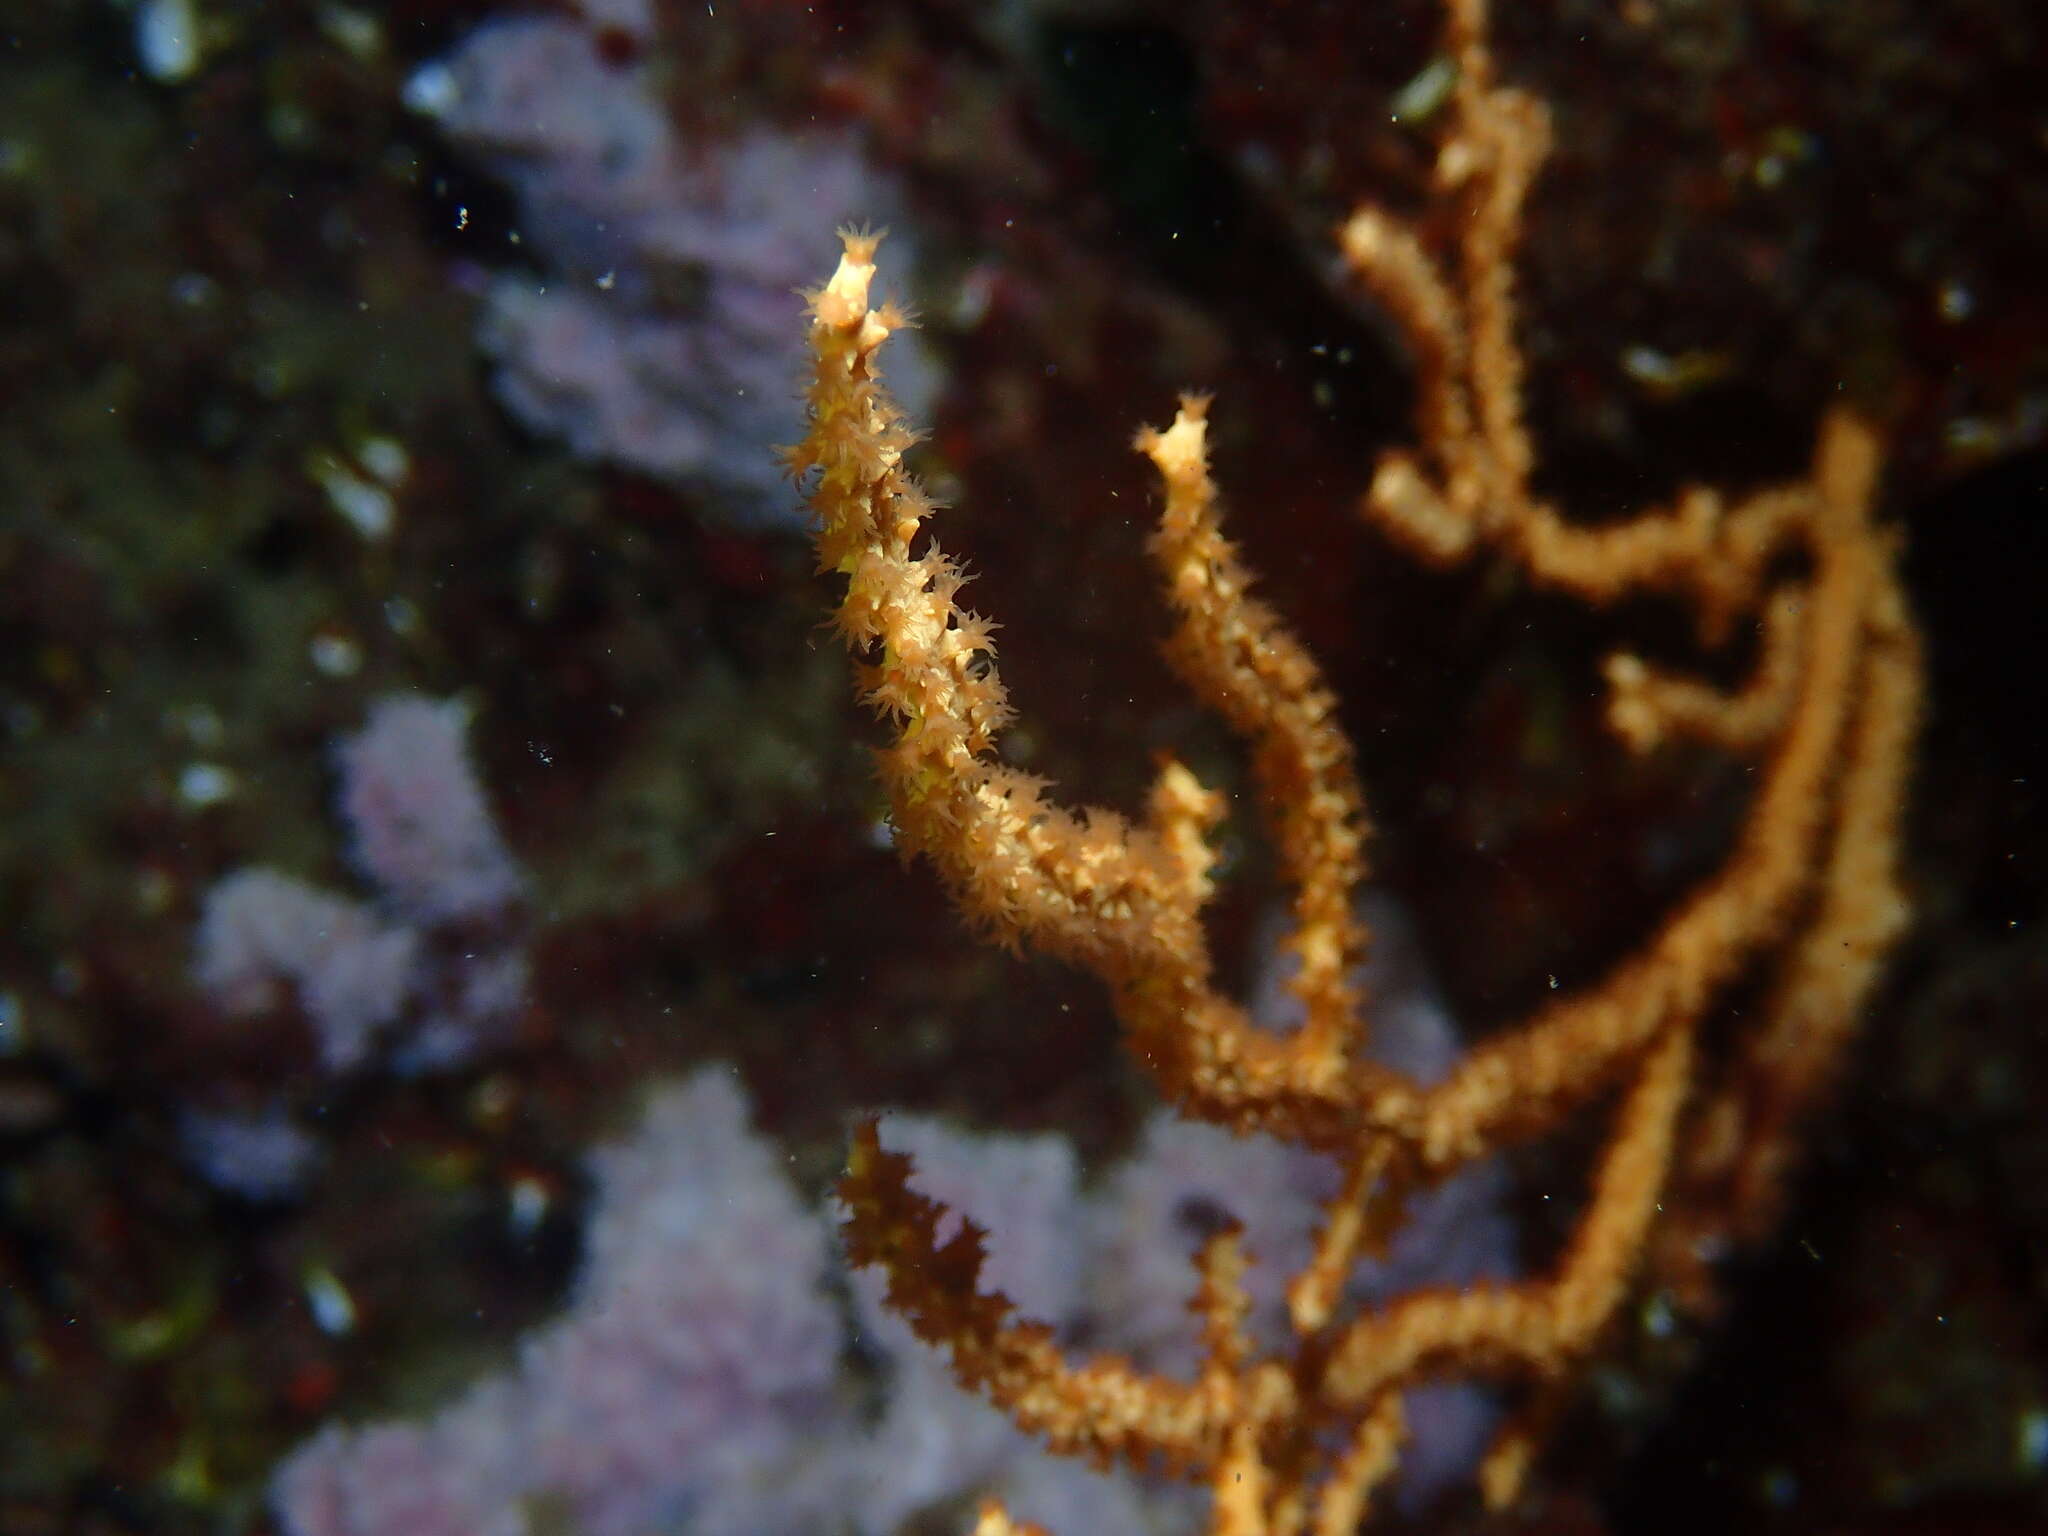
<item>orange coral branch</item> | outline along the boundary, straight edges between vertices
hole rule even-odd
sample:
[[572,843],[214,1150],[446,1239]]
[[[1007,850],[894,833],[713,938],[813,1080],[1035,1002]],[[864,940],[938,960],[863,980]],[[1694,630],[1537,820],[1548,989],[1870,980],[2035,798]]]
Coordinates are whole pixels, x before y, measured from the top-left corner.
[[[946,1213],[909,1188],[910,1164],[861,1130],[844,1185],[850,1254],[887,1272],[890,1304],[951,1357],[956,1374],[1060,1450],[1175,1468],[1211,1483],[1215,1533],[1269,1536],[1352,1531],[1399,1457],[1402,1388],[1433,1376],[1506,1378],[1529,1394],[1480,1473],[1490,1503],[1512,1500],[1571,1374],[1611,1323],[1648,1255],[1665,1281],[1691,1285],[1702,1236],[1749,1234],[1770,1219],[1802,1114],[1823,1089],[1907,910],[1897,871],[1899,820],[1919,705],[1920,654],[1887,541],[1870,522],[1881,457],[1871,428],[1839,409],[1823,421],[1809,477],[1730,503],[1703,487],[1621,522],[1589,529],[1532,495],[1513,275],[1522,208],[1549,142],[1543,105],[1495,82],[1483,0],[1447,0],[1449,48],[1461,71],[1436,176],[1461,235],[1448,270],[1412,227],[1376,208],[1358,211],[1338,236],[1347,265],[1397,320],[1418,360],[1417,446],[1382,456],[1361,510],[1420,558],[1448,564],[1487,546],[1529,579],[1598,605],[1645,593],[1687,605],[1705,644],[1752,624],[1760,635],[1750,680],[1724,691],[1617,654],[1606,662],[1610,727],[1637,751],[1679,734],[1755,760],[1757,788],[1725,862],[1605,977],[1474,1047],[1442,1082],[1426,1087],[1363,1059],[1364,1008],[1351,979],[1368,940],[1353,907],[1365,871],[1366,807],[1320,668],[1269,607],[1227,537],[1206,457],[1206,400],[1186,399],[1170,427],[1137,435],[1166,495],[1152,549],[1178,622],[1168,648],[1183,680],[1248,742],[1265,822],[1293,896],[1289,936],[1306,1023],[1287,1036],[1261,1030],[1216,986],[1202,928],[1221,801],[1178,762],[1161,767],[1143,821],[1057,805],[1045,785],[997,762],[994,743],[1009,715],[989,623],[956,603],[965,577],[923,529],[935,507],[902,464],[914,437],[881,383],[878,355],[902,317],[870,303],[877,238],[850,232],[838,271],[811,300],[810,430],[789,461],[808,480],[822,564],[847,582],[837,621],[894,741],[879,757],[901,846],[933,863],[960,906],[1004,942],[1033,945],[1090,969],[1108,985],[1134,1053],[1182,1112],[1241,1130],[1260,1129],[1333,1155],[1346,1176],[1290,1298],[1294,1347],[1263,1359],[1244,1336],[1238,1240],[1226,1232],[1199,1257],[1205,1366],[1193,1384],[1153,1378],[1114,1356],[1073,1363],[1000,1295],[979,1290],[980,1234],[970,1223],[942,1241]],[[1554,1265],[1519,1282],[1400,1296],[1377,1310],[1345,1312],[1348,1277],[1409,1190],[1518,1140],[1548,1135],[1603,1098],[1615,1105],[1582,1213]],[[1775,952],[1778,967],[1766,1014],[1713,1063],[1701,1065],[1700,1029],[1719,990]],[[991,1507],[981,1536],[1020,1530]]]
[[[944,1241],[937,1235],[946,1209],[910,1188],[911,1159],[881,1148],[873,1122],[857,1128],[840,1188],[849,1258],[857,1265],[878,1267],[887,1278],[886,1301],[927,1343],[947,1349],[955,1375],[1059,1450],[1104,1459],[1120,1456],[1141,1467],[1156,1457],[1175,1467],[1207,1471],[1218,1459],[1232,1426],[1243,1414],[1240,1380],[1228,1356],[1217,1356],[1218,1369],[1193,1386],[1145,1375],[1115,1356],[1098,1357],[1076,1367],[1064,1358],[1044,1324],[1012,1320],[1013,1306],[1003,1294],[979,1289],[983,1233],[969,1220]],[[1234,1245],[1225,1242],[1204,1261],[1211,1340],[1236,1340],[1242,1296],[1236,1285]],[[1276,1377],[1263,1390],[1279,1389],[1284,1403],[1286,1385]]]

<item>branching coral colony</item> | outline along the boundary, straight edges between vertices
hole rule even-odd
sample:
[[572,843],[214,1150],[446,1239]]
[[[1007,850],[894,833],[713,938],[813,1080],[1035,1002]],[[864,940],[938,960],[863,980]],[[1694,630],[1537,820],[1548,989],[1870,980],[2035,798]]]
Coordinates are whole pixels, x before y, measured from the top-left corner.
[[[1880,454],[1871,428],[1841,409],[1822,423],[1810,478],[1731,502],[1703,488],[1619,524],[1577,526],[1531,494],[1511,268],[1525,195],[1548,143],[1545,107],[1494,80],[1483,0],[1447,0],[1457,88],[1436,172],[1461,240],[1448,270],[1400,219],[1363,209],[1340,233],[1350,271],[1395,316],[1419,363],[1419,447],[1380,459],[1361,511],[1421,560],[1448,564],[1486,546],[1538,583],[1598,605],[1649,592],[1688,606],[1706,646],[1744,628],[1758,635],[1753,675],[1729,692],[1617,655],[1606,663],[1611,727],[1634,748],[1685,735],[1755,761],[1755,792],[1725,863],[1604,979],[1474,1046],[1450,1077],[1429,1088],[1363,1060],[1355,972],[1368,939],[1354,913],[1367,820],[1349,749],[1314,661],[1265,605],[1221,527],[1205,453],[1205,401],[1187,399],[1170,427],[1137,438],[1162,478],[1166,502],[1152,546],[1177,623],[1169,648],[1182,678],[1248,742],[1267,828],[1293,896],[1289,936],[1305,1023],[1285,1036],[1261,1029],[1215,988],[1202,925],[1221,801],[1178,762],[1160,768],[1141,823],[1096,808],[1075,815],[994,754],[1009,708],[991,663],[991,623],[955,605],[962,572],[921,530],[934,507],[900,463],[914,437],[880,383],[876,356],[903,317],[868,303],[877,239],[849,233],[840,267],[812,301],[809,433],[790,461],[808,479],[822,565],[848,580],[837,622],[895,739],[879,756],[901,844],[933,862],[961,907],[997,936],[1067,958],[1108,984],[1131,1050],[1182,1114],[1297,1141],[1337,1159],[1346,1176],[1291,1293],[1291,1349],[1263,1358],[1246,1338],[1239,1237],[1217,1234],[1196,1258],[1206,1363],[1191,1383],[1152,1377],[1116,1356],[1073,1362],[1001,1296],[978,1289],[979,1238],[971,1226],[942,1241],[942,1211],[910,1187],[910,1162],[858,1132],[843,1190],[852,1257],[886,1271],[891,1305],[950,1357],[957,1375],[1060,1450],[1208,1480],[1215,1533],[1352,1532],[1401,1454],[1401,1389],[1432,1377],[1500,1380],[1517,1405],[1479,1472],[1490,1504],[1515,1498],[1543,1426],[1646,1262],[1677,1282],[1690,1257],[1769,1222],[1799,1116],[1823,1087],[1906,911],[1895,868],[1898,826],[1919,695],[1919,651],[1886,538],[1869,520]],[[1498,1149],[1602,1112],[1610,1116],[1577,1226],[1549,1269],[1515,1283],[1411,1293],[1373,1310],[1347,1305],[1346,1278],[1396,1219],[1405,1192]],[[1765,1004],[1709,1067],[1697,1047],[1715,994],[1764,963],[1774,967]],[[984,1536],[1020,1528],[989,1507]]]

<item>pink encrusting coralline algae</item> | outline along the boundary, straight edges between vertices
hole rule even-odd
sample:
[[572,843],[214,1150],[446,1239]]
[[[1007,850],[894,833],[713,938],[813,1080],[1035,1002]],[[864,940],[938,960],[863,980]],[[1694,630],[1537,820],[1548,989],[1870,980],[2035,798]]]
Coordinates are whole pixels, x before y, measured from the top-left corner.
[[[525,1004],[528,980],[526,880],[500,835],[466,749],[467,712],[458,702],[397,695],[375,704],[363,728],[335,745],[339,811],[349,833],[349,859],[371,888],[367,900],[339,894],[277,870],[252,866],[224,875],[205,895],[196,938],[192,975],[215,1009],[230,1019],[251,1019],[294,1009],[312,1034],[319,1071],[332,1081],[380,1063],[406,1075],[459,1065],[508,1037]],[[316,1153],[278,1103],[258,1112],[194,1103],[182,1120],[188,1153],[211,1184],[262,1200],[287,1194]]]
[[580,1536],[639,1536],[670,1530],[728,1534],[801,1529],[815,1488],[797,1475],[800,1450],[815,1439],[831,1414],[842,1333],[826,1293],[829,1235],[783,1176],[775,1147],[749,1130],[744,1096],[729,1071],[711,1069],[654,1095],[636,1134],[591,1156],[597,1192],[581,1275],[564,1316],[527,1338],[510,1370],[471,1389],[427,1420],[325,1430],[284,1462],[272,1485],[278,1513],[289,1536],[523,1536],[536,1510],[555,1509]]
[[466,712],[459,703],[399,695],[376,704],[363,729],[335,746],[340,810],[350,833],[350,859],[373,887],[367,902],[336,894],[277,871],[253,867],[228,874],[207,893],[198,932],[193,976],[224,1013],[250,1015],[294,1001],[313,1031],[324,1071],[337,1075],[359,1069],[385,1044],[399,1070],[421,1070],[462,1061],[495,1039],[515,1017],[527,984],[520,910],[525,882],[496,828],[465,748]]
[[[676,129],[659,91],[656,53],[618,62],[599,43],[609,16],[527,15],[491,19],[468,34],[447,57],[415,73],[406,99],[433,119],[452,147],[516,193],[521,247],[535,268],[492,275],[485,287],[478,338],[495,365],[492,386],[507,410],[535,434],[563,439],[577,455],[613,463],[690,490],[707,512],[743,521],[797,525],[798,515],[771,450],[800,432],[793,382],[802,364],[800,288],[831,263],[835,222],[900,222],[901,195],[870,166],[849,134],[750,127],[727,139],[687,140]],[[892,385],[899,396],[929,406],[932,368],[914,346],[892,359]]]

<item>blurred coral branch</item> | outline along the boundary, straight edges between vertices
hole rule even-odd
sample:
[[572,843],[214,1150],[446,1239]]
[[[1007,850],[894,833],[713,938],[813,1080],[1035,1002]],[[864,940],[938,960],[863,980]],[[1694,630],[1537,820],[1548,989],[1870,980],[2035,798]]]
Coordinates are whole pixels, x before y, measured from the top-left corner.
[[[961,907],[998,939],[1066,957],[1109,985],[1132,1052],[1182,1114],[1312,1147],[1338,1160],[1346,1177],[1291,1293],[1292,1349],[1262,1358],[1246,1339],[1239,1235],[1221,1231],[1198,1257],[1206,1363],[1191,1383],[1149,1375],[1113,1355],[1075,1364],[1000,1294],[980,1290],[981,1234],[969,1223],[942,1241],[943,1210],[910,1188],[910,1161],[861,1131],[843,1189],[852,1257],[887,1273],[890,1304],[951,1357],[956,1374],[1058,1449],[1207,1479],[1216,1533],[1350,1532],[1399,1458],[1402,1389],[1432,1377],[1503,1379],[1524,1395],[1480,1473],[1490,1504],[1515,1498],[1544,1422],[1648,1261],[1667,1285],[1698,1286],[1698,1254],[1770,1222],[1801,1114],[1823,1088],[1907,909],[1895,869],[1899,821],[1918,709],[1920,658],[1887,539],[1869,519],[1880,455],[1872,428],[1842,409],[1823,421],[1809,478],[1731,502],[1707,488],[1599,528],[1573,523],[1532,493],[1512,271],[1524,199],[1549,142],[1544,106],[1494,80],[1483,0],[1449,0],[1449,45],[1459,73],[1436,176],[1460,236],[1453,264],[1439,263],[1415,228],[1375,208],[1356,212],[1339,237],[1348,267],[1396,318],[1419,363],[1418,447],[1379,460],[1362,512],[1423,560],[1449,564],[1482,547],[1590,605],[1651,593],[1688,606],[1706,646],[1748,627],[1760,635],[1752,678],[1727,692],[1618,654],[1606,663],[1611,728],[1635,750],[1685,735],[1755,761],[1755,789],[1726,861],[1604,978],[1479,1043],[1434,1087],[1368,1062],[1359,1049],[1367,1015],[1353,979],[1369,938],[1354,913],[1368,822],[1350,751],[1316,664],[1252,586],[1222,523],[1206,455],[1206,400],[1186,399],[1170,428],[1138,434],[1166,492],[1153,550],[1178,623],[1168,648],[1183,679],[1248,742],[1267,828],[1293,896],[1288,940],[1304,1024],[1269,1033],[1217,989],[1202,925],[1223,802],[1177,761],[1162,764],[1140,823],[1097,808],[1074,814],[994,753],[1010,708],[993,664],[992,623],[957,606],[962,571],[920,530],[935,507],[901,463],[915,437],[881,383],[877,355],[904,317],[869,301],[878,237],[849,232],[839,270],[812,299],[809,434],[789,460],[809,481],[822,566],[847,578],[837,625],[861,664],[866,698],[895,730],[880,759],[902,847],[933,862]],[[1512,1143],[1555,1133],[1603,1099],[1614,1106],[1575,1230],[1550,1268],[1514,1283],[1409,1293],[1376,1310],[1345,1307],[1345,1282],[1415,1189]],[[1774,956],[1776,981],[1761,1015],[1708,1065],[1701,1030],[1719,990]],[[1016,1529],[991,1508],[981,1530]]]

